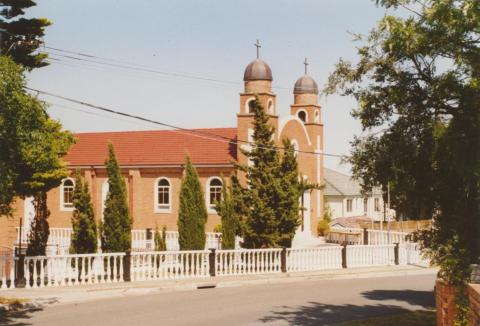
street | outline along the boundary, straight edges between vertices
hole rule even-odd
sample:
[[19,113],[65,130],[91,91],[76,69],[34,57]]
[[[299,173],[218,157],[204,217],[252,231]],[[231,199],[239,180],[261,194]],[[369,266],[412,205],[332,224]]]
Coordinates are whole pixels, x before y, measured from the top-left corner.
[[75,304],[51,305],[35,311],[20,312],[0,317],[0,325],[38,325],[45,326],[66,325],[70,326],[101,325],[107,326],[114,325],[250,325],[254,324],[293,325],[327,325],[349,320],[353,320],[411,310],[433,309],[434,305],[434,274],[428,275],[417,275],[309,281],[290,283],[204,289],[179,292],[168,292],[129,297],[105,299]]

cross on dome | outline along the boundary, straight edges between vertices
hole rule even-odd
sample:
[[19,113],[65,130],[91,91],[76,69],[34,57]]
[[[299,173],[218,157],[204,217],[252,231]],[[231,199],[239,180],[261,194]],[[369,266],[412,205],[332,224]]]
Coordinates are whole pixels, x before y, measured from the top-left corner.
[[257,39],[255,44],[254,45],[256,48],[257,60],[259,57],[259,51],[261,47],[261,45],[258,39]]
[[305,75],[307,75],[307,67],[309,64],[308,60],[307,59],[306,57],[303,63],[305,66]]

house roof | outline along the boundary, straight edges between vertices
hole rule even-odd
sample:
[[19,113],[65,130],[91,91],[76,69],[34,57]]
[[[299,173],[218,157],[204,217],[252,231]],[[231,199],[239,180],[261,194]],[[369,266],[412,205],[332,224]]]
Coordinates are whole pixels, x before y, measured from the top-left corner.
[[[357,196],[361,195],[361,187],[359,183],[350,176],[324,167],[324,175],[325,187],[324,194],[327,196]],[[378,188],[374,188],[373,191],[374,194],[380,194],[381,192]]]
[[120,165],[175,165],[184,164],[186,153],[190,156],[193,163],[197,165],[220,165],[229,164],[236,159],[236,143],[229,143],[229,140],[236,141],[237,128],[215,128],[211,129],[194,129],[190,131],[164,130],[111,132],[79,133],[75,135],[77,141],[66,156],[65,160],[70,166],[103,165],[108,153],[108,143],[111,142],[114,146],[117,159]]

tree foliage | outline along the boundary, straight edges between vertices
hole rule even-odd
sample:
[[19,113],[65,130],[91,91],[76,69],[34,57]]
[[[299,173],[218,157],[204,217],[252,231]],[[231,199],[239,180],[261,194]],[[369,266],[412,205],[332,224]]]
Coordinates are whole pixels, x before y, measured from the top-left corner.
[[353,166],[354,175],[361,180],[366,191],[379,184],[385,187],[390,181],[392,198],[392,206],[405,216],[415,218],[429,218],[433,215],[435,222],[431,231],[424,232],[420,238],[426,251],[440,267],[440,276],[453,284],[462,284],[469,276],[469,264],[478,262],[480,254],[480,151],[480,3],[476,0],[414,1],[410,0],[377,0],[377,4],[393,10],[397,8],[403,12],[402,17],[387,14],[367,37],[358,36],[362,43],[358,51],[361,60],[355,66],[341,59],[330,78],[327,93],[338,91],[344,95],[352,95],[357,99],[359,106],[352,115],[360,120],[364,131],[369,131],[370,135],[356,138],[352,144],[352,155],[348,160]]
[[236,178],[232,179],[232,193],[235,202],[234,207],[238,215],[242,216],[241,223],[241,231],[243,238],[243,246],[247,248],[264,248],[284,246],[289,247],[299,223],[299,206],[298,201],[301,193],[305,187],[299,178],[297,164],[292,144],[288,140],[284,140],[284,155],[280,156],[273,139],[274,129],[268,122],[268,117],[259,103],[256,99],[253,106],[254,115],[254,123],[253,144],[249,150],[241,149],[252,164],[236,166],[239,170],[245,172],[248,186],[243,189]]
[[119,165],[116,158],[113,145],[110,143],[108,147],[109,156],[105,163],[107,171],[109,190],[105,202],[105,206],[101,228],[102,252],[129,252],[131,249],[131,236],[132,220],[130,216],[127,201],[127,194],[125,182],[121,173]]
[[52,24],[47,18],[18,18],[25,14],[25,9],[35,6],[37,2],[30,0],[0,0],[0,54],[5,54],[12,58],[17,63],[22,65],[29,70],[41,67],[48,65],[46,53],[41,53],[37,52],[38,48],[43,44],[44,29]]
[[205,225],[208,217],[205,200],[199,179],[198,174],[189,157],[187,156],[180,192],[180,198],[178,223],[179,240],[180,250],[204,250],[206,238],[205,231]]
[[75,186],[73,194],[73,202],[74,210],[72,214],[72,232],[70,249],[70,253],[75,254],[95,253],[97,250],[97,229],[94,212],[88,185],[77,171],[75,179]]
[[236,236],[238,232],[239,222],[239,218],[235,210],[234,204],[234,200],[232,196],[232,185],[227,185],[223,177],[222,178],[222,193],[221,200],[217,203],[215,207],[218,214],[221,218],[221,230],[222,236],[221,241],[222,249],[235,249],[235,242]]
[[26,83],[22,67],[14,63],[11,59],[0,56],[0,146],[1,150],[0,157],[0,215],[11,213],[11,204],[15,197],[35,196],[38,192],[45,192],[60,185],[62,179],[69,175],[66,165],[61,159],[67,152],[74,141],[73,134],[63,130],[60,123],[50,118],[46,111],[46,104],[35,97],[25,92],[24,87]]

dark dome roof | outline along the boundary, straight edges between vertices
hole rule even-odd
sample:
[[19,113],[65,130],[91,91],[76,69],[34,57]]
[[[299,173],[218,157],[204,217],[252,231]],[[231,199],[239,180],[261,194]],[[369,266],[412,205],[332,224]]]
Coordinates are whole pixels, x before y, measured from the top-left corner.
[[271,70],[269,66],[265,62],[258,58],[253,61],[249,63],[245,70],[244,75],[244,81],[261,80],[267,80],[272,81],[273,79]]
[[294,86],[294,94],[317,94],[319,93],[318,88],[318,86],[315,80],[311,77],[307,75],[304,75],[297,80]]

